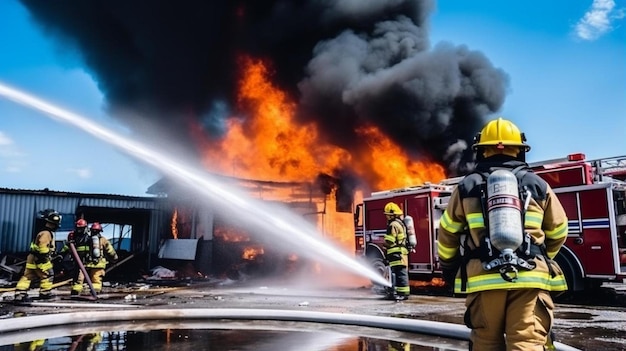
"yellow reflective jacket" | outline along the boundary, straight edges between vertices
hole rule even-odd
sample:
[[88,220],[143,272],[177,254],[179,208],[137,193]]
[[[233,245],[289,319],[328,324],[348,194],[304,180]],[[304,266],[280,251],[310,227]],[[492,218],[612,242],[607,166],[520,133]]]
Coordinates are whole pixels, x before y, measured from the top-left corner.
[[[524,219],[524,229],[529,233],[534,244],[539,245],[545,244],[549,261],[542,256],[535,257],[536,268],[531,270],[519,270],[518,279],[512,282],[504,280],[498,271],[485,271],[479,258],[470,259],[466,266],[467,274],[467,284],[465,292],[461,288],[461,281],[458,271],[455,281],[455,293],[470,293],[487,290],[502,289],[536,288],[551,291],[566,291],[567,287],[563,273],[556,263],[552,260],[557,254],[567,237],[567,217],[560,202],[548,184],[535,174],[528,170],[520,181],[530,189],[532,195]],[[453,192],[446,209],[440,220],[437,247],[438,256],[441,261],[448,262],[458,259],[463,234],[469,233],[468,249],[477,249],[487,233],[481,202],[480,191],[483,180],[482,175],[474,173],[465,177]],[[523,163],[518,161],[509,161],[497,166],[512,169]],[[551,276],[549,264],[556,276]]]
[[45,229],[38,232],[38,233],[30,246],[30,252],[27,257],[26,268],[33,269],[40,269],[44,271],[52,269],[53,265],[51,261],[51,257],[55,252],[55,247],[54,234],[50,229]]
[[[88,233],[76,237],[75,242],[75,247],[79,257],[86,268],[105,268],[110,259],[114,261],[118,259],[118,256],[112,244],[104,237],[97,233],[99,243],[100,253],[99,257],[94,257],[93,253],[92,234]],[[64,254],[69,251],[69,243],[66,243],[62,249],[60,254]]]
[[406,237],[406,230],[401,218],[395,218],[388,222],[387,231],[385,237],[385,246],[387,250],[387,254],[398,253],[404,255],[408,254],[408,250],[405,245]]

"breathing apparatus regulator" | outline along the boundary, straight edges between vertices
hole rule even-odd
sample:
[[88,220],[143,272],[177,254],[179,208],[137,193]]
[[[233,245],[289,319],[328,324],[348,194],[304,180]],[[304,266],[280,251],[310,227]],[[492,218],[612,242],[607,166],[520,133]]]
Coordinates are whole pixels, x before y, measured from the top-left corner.
[[[522,208],[517,178],[510,170],[499,169],[492,172],[487,178],[486,201],[486,209],[489,234],[485,239],[486,248],[488,256],[494,258],[483,263],[483,269],[488,270],[498,268],[502,278],[510,282],[515,281],[518,275],[518,267],[530,270],[536,267],[535,263],[518,256],[518,252],[523,253],[525,257],[530,257],[531,240],[530,235],[524,231],[523,218],[530,202],[531,194],[527,189],[524,195],[525,201]],[[499,255],[494,253],[494,248],[498,251]]]

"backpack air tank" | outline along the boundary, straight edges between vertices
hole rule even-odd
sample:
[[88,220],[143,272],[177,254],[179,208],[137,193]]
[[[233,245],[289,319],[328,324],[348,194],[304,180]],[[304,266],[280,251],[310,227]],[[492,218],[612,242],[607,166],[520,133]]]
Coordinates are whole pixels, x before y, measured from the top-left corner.
[[519,196],[518,182],[516,176],[511,172],[507,170],[496,170],[490,174],[487,180],[487,207],[489,227],[489,236],[492,245],[505,255],[513,253],[523,242],[524,237],[521,214],[521,202]]
[[97,259],[100,258],[101,252],[100,243],[100,239],[98,235],[94,235],[91,237],[92,241],[92,253],[93,257]]
[[412,217],[408,215],[404,216],[403,221],[407,229],[407,233],[408,248],[412,248],[416,247],[417,243],[416,234],[414,226],[414,222]]

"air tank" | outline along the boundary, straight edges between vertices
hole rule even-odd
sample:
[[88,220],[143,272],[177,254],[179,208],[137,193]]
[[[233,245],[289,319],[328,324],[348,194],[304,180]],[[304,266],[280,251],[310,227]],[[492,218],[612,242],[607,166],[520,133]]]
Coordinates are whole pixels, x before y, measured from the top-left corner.
[[507,170],[496,170],[490,174],[487,180],[487,207],[490,239],[493,246],[503,253],[510,253],[519,247],[523,242],[523,230],[521,214],[521,202],[519,196],[518,184],[516,176],[511,172]]
[[101,252],[100,247],[100,243],[99,236],[97,235],[93,235],[92,238],[92,254],[93,258],[100,258]]
[[404,216],[403,221],[407,229],[407,234],[408,246],[412,248],[416,247],[417,243],[416,234],[414,226],[414,222],[412,217],[408,215]]

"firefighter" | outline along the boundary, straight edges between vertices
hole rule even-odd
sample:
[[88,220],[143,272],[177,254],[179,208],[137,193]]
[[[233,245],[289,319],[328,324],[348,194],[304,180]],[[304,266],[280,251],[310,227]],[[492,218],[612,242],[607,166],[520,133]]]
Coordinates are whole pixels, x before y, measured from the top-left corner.
[[62,217],[56,210],[49,209],[42,212],[41,217],[44,223],[43,227],[36,235],[30,246],[30,251],[27,257],[25,269],[23,275],[19,280],[16,286],[16,291],[14,299],[17,302],[31,302],[28,292],[31,284],[35,280],[39,280],[39,298],[48,300],[54,297],[52,293],[54,273],[52,258],[56,255],[54,233],[59,228]]
[[[530,148],[523,133],[510,121],[499,118],[488,123],[474,139],[473,149],[476,153],[476,170],[462,179],[451,195],[448,206],[440,220],[437,250],[444,276],[454,287],[454,292],[466,294],[464,323],[471,329],[470,350],[544,350],[552,326],[554,304],[550,293],[568,290],[562,271],[552,259],[556,256],[567,237],[567,217],[559,200],[548,184],[530,170],[525,162],[525,154]],[[515,170],[514,183],[517,193],[521,188],[527,195],[525,199],[520,198],[521,204],[528,203],[524,210],[518,212],[519,232],[528,241],[528,257],[520,253],[517,260],[507,261],[510,257],[517,257],[517,251],[493,260],[495,249],[491,243],[500,234],[491,229],[505,222],[505,218],[491,217],[492,207],[487,206],[484,199],[485,175],[491,175],[496,169]],[[489,268],[493,265],[498,266],[498,262],[510,262],[495,270]],[[518,229],[508,224],[505,229]],[[523,265],[516,268],[511,262]]]
[[[68,239],[63,247],[60,252],[61,255],[64,256],[70,251],[69,242],[73,243],[79,256],[82,259],[83,256],[87,254],[83,253],[89,249],[87,240],[89,239],[88,232],[88,222],[84,219],[81,218],[76,221],[74,226],[74,230],[68,233]],[[72,287],[72,295],[75,295],[74,285],[75,286],[79,276],[82,278],[82,274],[78,268],[74,267]],[[79,292],[82,290],[82,281],[81,279],[80,287]],[[71,260],[74,260],[73,256]]]
[[[68,236],[68,241],[74,244],[79,257],[87,272],[95,292],[98,293],[102,290],[102,284],[106,266],[110,262],[115,262],[119,259],[116,251],[107,239],[101,235],[102,227],[99,222],[94,222],[88,231],[85,231],[83,235],[74,235],[71,232]],[[78,296],[82,291],[85,278],[82,270],[77,269],[74,276],[71,289],[71,296]]]
[[410,292],[408,270],[408,249],[406,245],[407,236],[406,232],[406,228],[402,219],[403,212],[396,203],[390,202],[384,206],[384,213],[387,219],[387,228],[385,236],[386,258],[391,269],[391,276],[393,288],[387,296],[388,299],[399,301],[408,299]]

